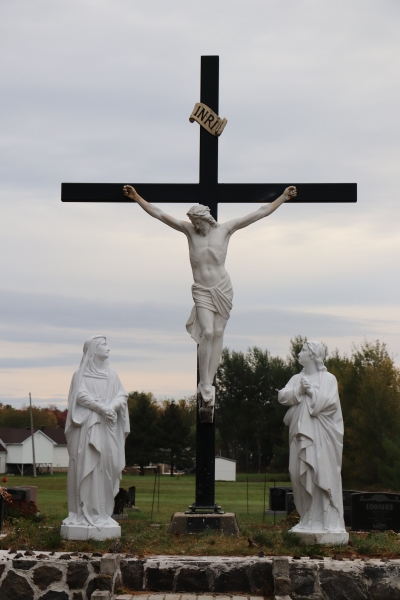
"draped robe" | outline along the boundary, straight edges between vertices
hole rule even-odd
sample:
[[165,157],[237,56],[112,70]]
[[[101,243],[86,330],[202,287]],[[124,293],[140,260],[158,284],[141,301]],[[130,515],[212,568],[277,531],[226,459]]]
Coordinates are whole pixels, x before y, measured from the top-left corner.
[[278,394],[278,400],[282,405],[290,407],[284,418],[284,423],[289,426],[289,440],[290,448],[289,471],[293,489],[294,501],[301,518],[299,523],[292,531],[344,532],[341,472],[343,441],[343,422],[336,378],[326,371],[319,371],[319,384],[313,385],[313,397],[300,393],[300,382],[304,372],[294,376]]
[[[115,371],[107,365],[105,373],[97,371],[90,362],[82,373],[79,369],[73,376],[70,392],[68,418],[65,432],[67,440],[69,456],[68,485],[68,499],[69,517],[63,521],[65,525],[91,525],[100,529],[106,525],[114,526],[118,524],[112,518],[115,497],[118,492],[125,462],[124,441],[130,430],[127,403],[127,395]],[[117,413],[117,422],[111,425],[97,410],[99,403],[108,408],[113,408]]]
[[195,282],[192,286],[192,296],[194,301],[194,305],[188,320],[186,324],[186,328],[188,332],[195,341],[200,344],[202,333],[199,321],[197,315],[197,308],[202,307],[219,314],[228,320],[230,316],[230,312],[232,308],[233,290],[231,281],[228,272],[217,285],[210,288],[207,288]]

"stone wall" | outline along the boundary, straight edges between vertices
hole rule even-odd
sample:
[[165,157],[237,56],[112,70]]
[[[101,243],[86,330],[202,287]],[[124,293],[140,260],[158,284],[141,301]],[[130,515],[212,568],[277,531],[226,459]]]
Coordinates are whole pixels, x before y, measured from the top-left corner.
[[34,552],[6,554],[3,550],[0,556],[0,600],[89,600],[95,590],[103,590],[113,592],[121,586],[120,571],[120,555],[108,554],[96,556],[80,553],[66,554],[32,553]]
[[76,553],[71,554],[25,553],[10,554],[0,550],[0,600],[90,600],[92,595],[100,597],[97,590],[115,594],[120,587],[135,592],[151,591],[157,592],[205,594],[239,594],[256,595],[271,599],[278,597],[296,600],[400,600],[400,560],[344,560],[277,557],[189,557],[163,556],[137,559],[128,555],[107,554],[103,555]]

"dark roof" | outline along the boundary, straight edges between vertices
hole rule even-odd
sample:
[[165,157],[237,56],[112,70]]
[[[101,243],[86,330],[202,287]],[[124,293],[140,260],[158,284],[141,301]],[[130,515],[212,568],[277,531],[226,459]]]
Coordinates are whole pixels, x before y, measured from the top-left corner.
[[[22,428],[0,427],[0,439],[4,444],[17,443],[21,443],[31,436],[31,430],[26,428]],[[64,430],[59,428],[45,428],[41,431],[57,444],[67,444],[65,436]],[[41,430],[39,429],[35,429],[35,433]]]
[[45,427],[42,431],[43,433],[53,440],[56,444],[65,445],[67,444],[67,441],[65,435],[64,429],[60,428],[49,428]]
[[0,442],[0,452],[7,452],[7,450]]

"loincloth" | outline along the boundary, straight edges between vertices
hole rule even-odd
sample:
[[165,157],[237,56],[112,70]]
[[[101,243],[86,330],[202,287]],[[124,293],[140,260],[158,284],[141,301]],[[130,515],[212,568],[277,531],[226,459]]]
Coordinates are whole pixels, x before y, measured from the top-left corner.
[[225,319],[229,319],[232,306],[233,290],[229,274],[226,274],[224,277],[216,286],[209,288],[204,287],[196,283],[192,284],[192,293],[194,305],[189,318],[186,324],[186,329],[195,341],[199,344],[201,339],[201,329],[197,314],[197,307],[205,308],[224,317]]

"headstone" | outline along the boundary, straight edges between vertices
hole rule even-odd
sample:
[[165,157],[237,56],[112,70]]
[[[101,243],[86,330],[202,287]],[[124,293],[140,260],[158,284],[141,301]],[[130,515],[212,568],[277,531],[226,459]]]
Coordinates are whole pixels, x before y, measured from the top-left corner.
[[15,488],[6,488],[8,493],[11,495],[11,498],[13,502],[26,502],[30,500],[30,490],[26,488],[17,487]]
[[273,511],[284,512],[286,511],[286,496],[288,492],[292,492],[292,487],[286,486],[280,487],[270,487],[269,502],[269,509]]
[[113,514],[118,515],[123,514],[123,511],[126,504],[126,500],[128,495],[127,491],[123,488],[119,488],[119,491],[114,500],[114,507]]
[[26,490],[29,492],[29,500],[35,502],[36,504],[37,498],[37,486],[31,486],[25,485],[23,486],[17,486],[12,489],[14,489],[19,490],[17,489]]
[[125,506],[130,508],[134,506],[135,506],[136,488],[135,486],[130,486],[128,489],[127,493]]
[[294,502],[294,498],[291,490],[290,492],[286,493],[286,505],[285,507],[287,516],[288,516],[295,511],[296,511],[296,506]]
[[350,490],[344,490],[342,491],[343,501],[343,510],[345,526],[347,527],[351,527],[352,508],[351,503],[351,498],[352,494],[358,493],[362,493],[360,491]]
[[400,531],[400,495],[387,493],[356,493],[351,495],[352,517],[351,525],[353,530],[358,531],[383,531],[387,530]]

